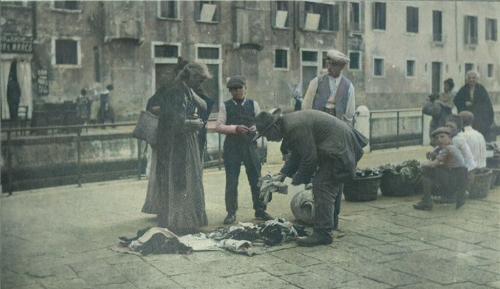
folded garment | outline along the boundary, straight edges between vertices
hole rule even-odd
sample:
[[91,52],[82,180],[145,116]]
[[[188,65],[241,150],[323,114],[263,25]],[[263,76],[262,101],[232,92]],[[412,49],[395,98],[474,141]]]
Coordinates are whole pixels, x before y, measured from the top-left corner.
[[252,251],[252,244],[250,241],[240,240],[228,239],[224,239],[220,241],[219,240],[218,245],[219,247],[229,251],[245,255],[252,256],[256,254]]

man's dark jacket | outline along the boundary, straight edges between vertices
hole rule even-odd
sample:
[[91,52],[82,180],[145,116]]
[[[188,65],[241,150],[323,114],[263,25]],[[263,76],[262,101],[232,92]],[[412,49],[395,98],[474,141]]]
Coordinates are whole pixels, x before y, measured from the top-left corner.
[[286,114],[280,118],[281,131],[283,132],[282,151],[292,151],[290,158],[286,162],[281,172],[289,177],[293,177],[293,184],[309,183],[321,162],[329,161],[334,163],[336,178],[340,181],[344,181],[354,176],[357,163],[363,155],[364,137],[341,120],[324,112],[313,110],[305,110]]
[[473,128],[479,131],[486,136],[490,128],[493,123],[494,118],[494,114],[491,101],[489,96],[485,88],[479,84],[475,84],[474,94],[471,107],[467,107],[465,104],[466,101],[470,101],[469,90],[469,86],[465,85],[459,90],[454,99],[454,102],[457,108],[458,112],[466,110],[471,111],[474,115],[474,119]]

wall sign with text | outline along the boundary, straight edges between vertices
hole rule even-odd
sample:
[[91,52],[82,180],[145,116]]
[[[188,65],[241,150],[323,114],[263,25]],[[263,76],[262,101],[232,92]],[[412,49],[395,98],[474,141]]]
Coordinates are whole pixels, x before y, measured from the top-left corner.
[[28,36],[8,34],[3,34],[1,37],[1,53],[32,53],[33,49],[33,36]]

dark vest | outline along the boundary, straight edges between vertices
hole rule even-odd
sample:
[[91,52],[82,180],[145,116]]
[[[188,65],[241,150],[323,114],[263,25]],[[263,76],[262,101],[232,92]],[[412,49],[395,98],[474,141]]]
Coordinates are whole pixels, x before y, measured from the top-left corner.
[[[335,103],[335,116],[342,120],[347,108],[348,94],[351,82],[351,81],[343,76],[342,75],[338,86],[336,90]],[[314,100],[312,108],[317,110],[321,110],[323,111],[325,107],[330,96],[330,92],[329,79],[328,74],[318,78],[318,86]]]
[[[226,125],[244,125],[248,127],[255,125],[255,116],[254,101],[250,99],[246,99],[243,105],[237,104],[232,100],[225,101],[224,103],[226,111]],[[226,142],[236,142],[240,143],[242,142],[246,142],[250,143],[253,135],[249,134],[250,135],[226,135]]]

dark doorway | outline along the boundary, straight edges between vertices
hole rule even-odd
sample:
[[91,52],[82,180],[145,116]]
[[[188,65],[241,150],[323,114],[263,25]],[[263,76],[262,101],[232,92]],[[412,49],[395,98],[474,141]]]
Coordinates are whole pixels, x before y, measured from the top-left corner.
[[432,93],[437,93],[437,94],[441,92],[440,85],[441,87],[441,66],[442,66],[441,62],[432,62],[432,87],[431,89]]

